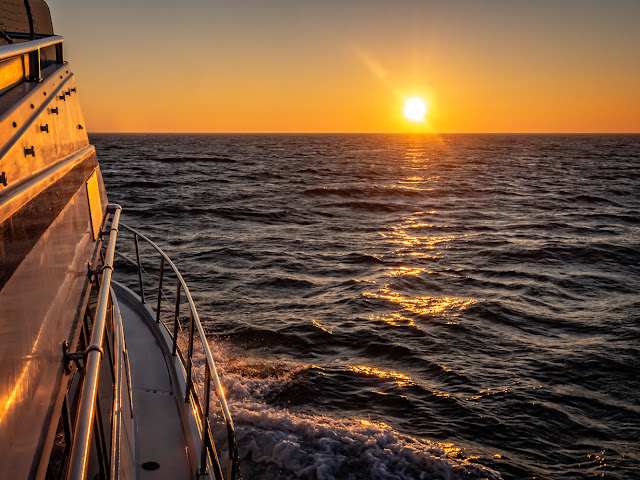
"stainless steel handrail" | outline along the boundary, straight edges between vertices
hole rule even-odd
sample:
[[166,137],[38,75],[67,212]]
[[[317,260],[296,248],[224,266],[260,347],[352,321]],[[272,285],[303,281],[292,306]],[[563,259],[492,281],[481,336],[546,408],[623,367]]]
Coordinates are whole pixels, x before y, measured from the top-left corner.
[[0,46],[0,61],[13,57],[30,53],[38,49],[45,48],[52,45],[61,44],[64,40],[64,36],[54,35],[45,38],[23,42]]
[[[165,262],[169,264],[178,280],[178,288],[176,297],[176,312],[175,319],[177,325],[181,289],[185,293],[190,309],[189,350],[187,360],[187,377],[185,401],[189,401],[191,391],[197,396],[191,380],[194,326],[196,328],[202,342],[207,362],[205,370],[205,383],[204,388],[205,404],[201,405],[201,412],[202,444],[200,474],[204,475],[206,471],[206,460],[207,446],[211,446],[211,462],[216,478],[223,479],[215,447],[212,441],[212,434],[209,423],[209,398],[210,380],[212,380],[221,408],[227,429],[229,455],[227,473],[227,480],[233,480],[237,473],[238,452],[233,421],[231,417],[222,385],[195,305],[187,285],[179,271],[173,262],[160,247],[143,234],[123,223],[122,227],[134,234],[135,246],[141,299],[144,299],[144,294],[139,253],[138,238],[142,239],[161,255],[161,269],[159,279],[159,296],[161,290],[164,266]],[[173,355],[176,355],[177,343],[177,333],[174,329],[173,342]],[[159,300],[156,315],[157,322],[160,317]]]
[[106,321],[111,280],[119,221],[122,208],[115,204],[109,204],[105,214],[114,213],[109,235],[109,241],[102,270],[102,281],[97,302],[95,318],[91,336],[91,342],[86,351],[84,381],[78,407],[68,471],[67,479],[82,480],[86,477],[86,471],[92,430],[91,426],[95,415],[100,361],[103,353],[102,348]]
[[39,39],[6,45],[0,47],[0,61],[11,58],[20,57],[26,55],[28,59],[29,72],[26,78],[28,81],[38,83],[42,81],[41,58],[41,49],[51,46],[55,46],[55,64],[64,64],[63,45],[64,38],[61,36],[54,35]]

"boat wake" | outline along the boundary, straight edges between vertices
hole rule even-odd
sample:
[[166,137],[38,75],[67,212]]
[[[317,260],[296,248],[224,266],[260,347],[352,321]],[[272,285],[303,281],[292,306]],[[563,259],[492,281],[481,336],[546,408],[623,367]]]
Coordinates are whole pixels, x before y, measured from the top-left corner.
[[[459,449],[446,445],[420,440],[398,433],[384,423],[355,418],[336,418],[324,415],[314,415],[291,412],[284,407],[269,405],[266,399],[283,390],[292,377],[307,367],[286,364],[229,359],[217,344],[210,339],[211,350],[215,359],[234,421],[241,462],[241,471],[244,479],[316,479],[320,480],[347,479],[500,479],[500,473],[460,458]],[[225,458],[226,432],[218,428],[215,434],[221,460]],[[194,365],[201,366],[205,359],[200,352],[194,356]],[[210,406],[212,413],[220,409],[214,397]],[[195,376],[201,387],[203,378],[200,372]]]

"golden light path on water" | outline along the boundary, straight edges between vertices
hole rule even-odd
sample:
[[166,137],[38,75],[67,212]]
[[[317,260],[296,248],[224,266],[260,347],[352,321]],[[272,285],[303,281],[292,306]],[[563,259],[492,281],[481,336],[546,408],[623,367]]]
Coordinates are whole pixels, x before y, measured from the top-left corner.
[[383,299],[400,305],[407,311],[421,316],[434,315],[458,311],[463,309],[477,302],[473,299],[465,299],[453,297],[444,297],[440,298],[429,296],[415,297],[411,298],[394,291],[385,286],[378,292],[364,292],[366,297]]
[[[388,269],[390,280],[405,277],[429,276],[440,273],[432,266],[426,267],[445,253],[447,243],[460,238],[460,234],[443,234],[449,227],[428,219],[437,217],[438,211],[417,209],[413,214],[402,218],[397,224],[379,233],[384,240],[392,246],[392,257],[401,261],[403,265]],[[450,295],[438,296],[427,294],[416,296],[409,296],[393,289],[392,284],[382,281],[377,289],[362,293],[365,298],[382,300],[388,303],[395,311],[372,314],[367,318],[371,321],[382,321],[393,327],[410,327],[421,329],[421,323],[434,321],[452,324],[451,318],[459,316],[462,311],[478,301],[473,298],[462,298]],[[408,147],[402,160],[407,163],[403,168],[410,171],[410,175],[397,180],[390,188],[402,189],[417,193],[431,191],[440,179],[438,175],[424,175],[428,163],[424,154],[424,147]],[[450,393],[440,391],[424,379],[414,378],[405,373],[370,365],[352,365],[350,371],[359,374],[394,381],[398,387],[409,387],[420,384],[437,397],[451,397]],[[452,455],[460,455],[461,449],[452,444],[439,444]],[[418,204],[423,207],[425,203],[421,197]],[[443,370],[451,371],[443,366]],[[411,202],[414,197],[408,197]],[[485,394],[484,390],[478,394]]]
[[[402,261],[403,265],[390,269],[389,275],[394,278],[406,276],[426,276],[439,273],[432,267],[427,268],[426,263],[437,259],[442,256],[448,242],[458,239],[460,235],[444,234],[449,226],[429,221],[430,217],[436,218],[438,211],[416,210],[412,215],[406,216],[396,225],[384,231],[379,232],[384,239],[393,246],[393,257]],[[440,296],[424,295],[412,297],[393,290],[389,283],[384,283],[375,291],[363,292],[364,297],[384,300],[401,308],[389,313],[370,315],[369,320],[381,320],[392,326],[407,326],[420,328],[419,323],[435,317],[448,319],[476,302],[475,299],[450,296]],[[418,193],[431,191],[440,180],[439,175],[428,175],[430,162],[424,138],[416,137],[410,145],[406,147],[402,160],[404,164],[401,168],[408,171],[408,175],[398,179],[393,187]],[[434,136],[438,148],[447,148],[444,143]],[[418,196],[420,206],[424,206],[424,200]],[[413,201],[413,197],[409,197],[408,202]]]
[[407,275],[411,276],[418,275],[421,273],[426,271],[426,268],[413,267],[408,267],[402,266],[390,272],[390,275],[395,276],[400,276]]

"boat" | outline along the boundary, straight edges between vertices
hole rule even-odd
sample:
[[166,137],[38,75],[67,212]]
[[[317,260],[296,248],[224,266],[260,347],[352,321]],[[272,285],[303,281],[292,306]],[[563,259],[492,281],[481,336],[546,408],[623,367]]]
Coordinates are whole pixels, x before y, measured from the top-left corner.
[[[0,478],[61,479],[213,478],[231,480],[240,477],[238,451],[233,422],[213,357],[191,293],[175,264],[155,242],[120,218],[126,207],[109,202],[95,148],[90,144],[79,101],[80,88],[64,52],[64,37],[54,34],[49,8],[43,0],[4,0],[0,2],[0,304],[0,452]],[[118,276],[115,259],[128,261],[123,281]],[[125,281],[137,277],[137,287]]]

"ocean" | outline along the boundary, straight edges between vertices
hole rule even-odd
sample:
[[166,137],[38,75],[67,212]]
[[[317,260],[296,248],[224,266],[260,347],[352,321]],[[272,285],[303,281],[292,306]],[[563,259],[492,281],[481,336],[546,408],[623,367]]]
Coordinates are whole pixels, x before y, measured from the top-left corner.
[[[96,147],[110,201],[123,205],[122,221],[152,237],[176,263],[190,287],[217,362],[236,427],[244,479],[527,479],[640,478],[640,135],[130,135],[96,134],[89,136]],[[136,288],[137,276],[123,264],[113,274]],[[150,250],[142,250],[143,261],[153,270]]]

